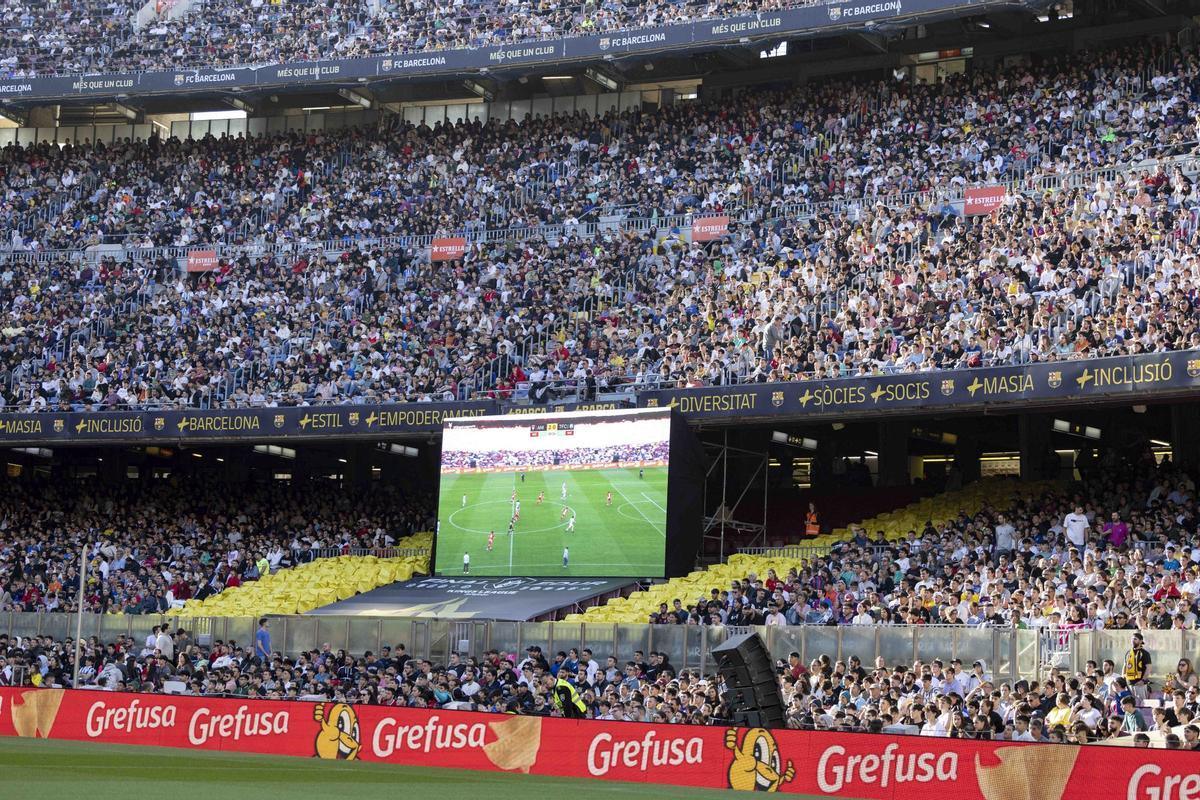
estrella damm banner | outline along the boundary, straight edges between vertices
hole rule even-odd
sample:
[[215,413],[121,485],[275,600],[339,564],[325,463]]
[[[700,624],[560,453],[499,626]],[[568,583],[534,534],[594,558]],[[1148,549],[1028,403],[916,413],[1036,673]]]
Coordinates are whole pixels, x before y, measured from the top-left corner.
[[673,407],[690,420],[769,418],[810,418],[884,415],[893,412],[1034,406],[1064,402],[1185,396],[1200,391],[1200,350],[1098,359],[1084,359],[1013,366],[949,371],[935,371],[797,382],[749,384],[641,392],[637,400],[641,407]]

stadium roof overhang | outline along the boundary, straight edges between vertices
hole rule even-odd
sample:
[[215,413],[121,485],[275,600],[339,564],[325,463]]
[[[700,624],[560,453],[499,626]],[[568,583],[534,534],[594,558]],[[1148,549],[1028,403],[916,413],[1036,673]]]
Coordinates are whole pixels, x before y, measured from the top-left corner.
[[460,94],[464,78],[506,83],[549,69],[559,72],[597,67],[618,72],[643,69],[648,62],[655,65],[657,76],[699,73],[713,65],[705,56],[717,53],[724,65],[752,65],[763,47],[784,40],[844,40],[849,50],[886,48],[888,39],[914,26],[991,15],[1011,22],[975,31],[997,35],[1050,4],[1050,0],[880,0],[876,2],[840,1],[723,19],[681,23],[601,35],[581,36],[509,45],[253,67],[210,68],[187,65],[172,71],[0,79],[0,109],[14,111],[44,104],[91,104],[116,101],[151,112],[187,110],[188,106],[208,107],[241,97],[251,106],[254,98],[291,95],[319,100],[346,91],[358,92],[385,103],[404,98],[415,84],[452,84]]

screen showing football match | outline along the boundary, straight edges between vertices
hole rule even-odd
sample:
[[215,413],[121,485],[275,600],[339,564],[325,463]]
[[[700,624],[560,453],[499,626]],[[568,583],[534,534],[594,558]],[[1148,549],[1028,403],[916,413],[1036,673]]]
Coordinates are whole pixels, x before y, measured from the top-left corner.
[[638,410],[482,417],[447,421],[443,429],[438,520],[435,548],[435,573],[440,576],[503,576],[660,577],[664,572],[667,524],[667,486],[671,423],[669,409]]

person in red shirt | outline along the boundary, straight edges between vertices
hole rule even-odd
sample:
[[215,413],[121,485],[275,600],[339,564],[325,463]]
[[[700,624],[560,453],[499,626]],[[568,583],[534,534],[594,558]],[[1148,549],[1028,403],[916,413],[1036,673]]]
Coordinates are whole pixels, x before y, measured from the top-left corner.
[[1160,583],[1152,597],[1157,601],[1161,601],[1165,599],[1176,599],[1182,596],[1173,573],[1169,573],[1160,578]]

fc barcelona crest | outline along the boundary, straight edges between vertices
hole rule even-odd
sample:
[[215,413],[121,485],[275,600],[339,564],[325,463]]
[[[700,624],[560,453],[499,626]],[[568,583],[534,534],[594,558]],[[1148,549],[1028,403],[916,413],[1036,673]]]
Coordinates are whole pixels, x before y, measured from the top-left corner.
[[940,388],[942,394],[947,397],[953,395],[955,388],[955,383],[954,379],[943,379]]
[[350,426],[358,426],[360,417],[360,412],[350,412],[348,416]]
[[283,414],[276,414],[273,421],[276,428],[283,428],[284,426],[285,418]]
[[165,425],[165,418],[160,416],[154,418],[153,426],[156,431],[160,431],[164,429]]
[[659,403],[658,398],[648,398],[646,405],[648,407],[658,407]]
[[1062,375],[1061,371],[1051,371],[1048,375],[1048,384],[1051,388],[1056,389],[1060,387],[1062,383]]
[[1187,363],[1187,374],[1193,378],[1200,377],[1200,359],[1189,359]]
[[780,391],[776,391],[772,393],[771,402],[774,407],[781,407],[784,403],[784,392]]
[[59,433],[63,431],[65,427],[64,420],[60,418],[53,421],[53,428],[54,432]]

